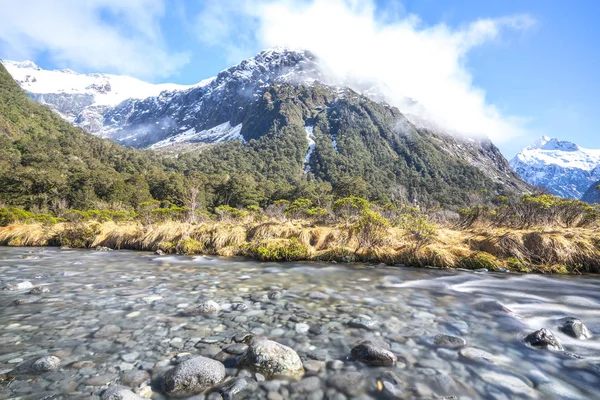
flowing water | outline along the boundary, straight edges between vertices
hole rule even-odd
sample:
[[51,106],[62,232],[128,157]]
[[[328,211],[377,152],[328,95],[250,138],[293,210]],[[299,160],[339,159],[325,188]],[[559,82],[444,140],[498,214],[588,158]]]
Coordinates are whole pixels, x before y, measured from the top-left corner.
[[[217,358],[226,364],[228,377],[240,375],[259,381],[252,389],[237,397],[264,399],[433,398],[452,396],[462,399],[583,399],[600,398],[600,278],[595,276],[550,276],[482,273],[378,266],[305,263],[261,263],[247,260],[206,257],[158,256],[149,253],[125,251],[105,252],[43,248],[0,248],[0,285],[4,287],[26,281],[49,288],[49,293],[29,294],[29,289],[0,290],[0,373],[5,377],[0,383],[0,399],[97,399],[106,386],[120,383],[155,399],[166,399],[157,383],[160,375],[186,353]],[[270,339],[293,348],[306,365],[305,381],[271,380],[236,368],[238,357],[220,351],[241,339],[245,333]],[[394,353],[399,360],[391,367],[370,367],[350,359],[350,348],[360,339],[369,339]],[[51,354],[61,358],[60,369],[35,376],[22,376],[9,372],[22,361]],[[564,347],[564,352],[533,348],[523,343],[524,336],[543,327],[551,330]],[[586,341],[573,338],[558,330],[559,320],[567,315],[582,319],[594,336]],[[222,310],[217,315],[185,316],[180,311],[206,300],[218,302]],[[463,349],[436,346],[431,338],[440,332],[466,339]],[[119,327],[102,336],[93,334],[106,325]],[[210,399],[221,399],[220,394],[205,394]],[[245,310],[235,305],[245,303]]]

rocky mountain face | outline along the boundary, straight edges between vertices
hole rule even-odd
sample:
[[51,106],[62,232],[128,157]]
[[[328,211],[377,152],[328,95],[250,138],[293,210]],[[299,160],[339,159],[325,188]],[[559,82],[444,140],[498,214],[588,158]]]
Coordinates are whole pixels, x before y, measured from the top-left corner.
[[600,181],[596,181],[598,182],[593,183],[584,194],[581,199],[582,200],[588,203],[592,204],[596,203],[600,203]]
[[[99,136],[107,137],[123,145],[179,153],[178,168],[193,169],[213,174],[242,173],[252,175],[257,182],[277,182],[283,185],[297,185],[301,180],[316,179],[338,187],[351,176],[368,184],[370,198],[402,198],[410,202],[462,206],[484,196],[489,200],[500,194],[515,194],[531,189],[511,169],[507,161],[489,140],[452,136],[440,130],[413,124],[400,110],[385,103],[368,87],[351,89],[325,75],[319,66],[317,58],[309,52],[286,49],[274,49],[265,51],[192,87],[152,85],[125,93],[124,89],[115,90],[122,77],[99,75],[74,75],[88,80],[78,86],[50,87],[38,85],[45,71],[29,65],[7,64],[7,68],[33,99],[48,105],[68,120]],[[71,71],[50,71],[56,74],[73,76]],[[38,74],[25,74],[21,69],[33,69]],[[189,151],[202,147],[201,153]],[[156,91],[147,97],[144,91]]]
[[558,196],[577,199],[581,199],[585,192],[596,182],[600,180],[600,150],[583,148],[571,142],[542,137],[531,146],[526,148],[514,158],[510,162],[511,167],[526,181],[532,185],[541,187]]
[[[144,99],[158,95],[164,91],[180,91],[190,88],[190,86],[171,84],[151,84],[131,77],[106,74],[81,74],[68,69],[58,70],[44,70],[31,61],[20,62],[8,61],[2,61],[3,65],[23,90],[32,98],[42,104],[46,105],[70,122],[83,128],[90,132],[101,136],[105,135],[104,118],[104,113],[111,108],[128,99]],[[200,82],[199,87],[207,82]]]

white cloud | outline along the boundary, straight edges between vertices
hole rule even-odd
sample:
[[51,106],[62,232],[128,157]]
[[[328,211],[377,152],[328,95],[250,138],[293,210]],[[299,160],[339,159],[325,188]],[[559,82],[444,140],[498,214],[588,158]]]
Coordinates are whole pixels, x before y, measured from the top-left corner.
[[34,59],[39,53],[46,53],[58,64],[69,68],[121,73],[144,78],[164,77],[172,74],[188,61],[188,54],[170,52],[163,43],[159,21],[164,12],[164,0],[62,0],[58,1],[36,0],[0,0],[0,49],[6,58],[23,59]]
[[503,114],[498,108],[488,102],[484,90],[473,85],[471,74],[466,66],[468,54],[472,49],[499,38],[504,30],[525,30],[535,23],[527,14],[494,19],[480,19],[457,29],[443,24],[425,26],[417,16],[404,14],[401,8],[392,12],[377,10],[372,0],[313,0],[299,3],[287,0],[249,0],[232,3],[223,1],[204,12],[201,21],[218,21],[218,28],[210,33],[210,43],[231,46],[239,45],[239,27],[249,23],[253,33],[261,48],[284,45],[311,50],[320,58],[333,77],[345,76],[351,82],[363,82],[375,81],[390,103],[400,107],[402,111],[415,114],[449,130],[471,135],[485,135],[500,143],[525,133],[523,126],[525,119]]

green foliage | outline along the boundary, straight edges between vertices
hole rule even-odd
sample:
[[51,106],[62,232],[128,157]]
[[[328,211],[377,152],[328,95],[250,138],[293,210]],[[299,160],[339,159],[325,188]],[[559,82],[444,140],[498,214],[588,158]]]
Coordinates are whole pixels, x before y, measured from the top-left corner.
[[201,254],[206,251],[204,244],[196,240],[191,238],[182,239],[177,243],[176,248],[178,253],[191,255],[196,254]]
[[81,221],[89,221],[106,222],[111,221],[120,222],[135,221],[139,216],[133,211],[97,210],[89,210],[85,211],[75,210],[69,210],[64,214],[64,218],[68,221],[72,222]]
[[410,232],[420,241],[425,241],[432,237],[435,233],[436,229],[435,225],[429,222],[426,217],[421,215],[408,214],[404,214],[400,216],[398,223],[398,227],[399,227]]
[[73,248],[88,248],[92,246],[95,238],[100,232],[100,228],[98,224],[75,223],[67,225],[67,227],[59,233],[58,238],[59,243],[61,246]]
[[527,194],[515,201],[504,202],[496,207],[480,206],[474,206],[460,210],[460,226],[469,227],[478,222],[486,223],[497,226],[504,226],[522,229],[537,226],[561,226],[566,228],[577,227],[587,227],[596,225],[600,219],[600,205],[592,205],[579,200],[566,199],[546,194],[536,196]]
[[470,269],[486,269],[492,271],[494,271],[502,267],[501,263],[497,258],[490,254],[485,252],[476,252],[467,258],[465,258],[459,263],[462,267]]
[[189,208],[179,206],[167,200],[160,201],[156,200],[140,203],[137,209],[137,213],[145,224],[149,224],[167,221],[185,221],[189,212]]
[[299,241],[296,237],[290,239],[270,240],[261,242],[260,244],[250,247],[249,254],[262,261],[293,261],[306,260],[310,258],[310,249]]
[[386,241],[386,239],[390,225],[389,221],[383,217],[380,213],[365,208],[361,213],[360,217],[352,228],[352,232],[358,239],[358,249],[365,248],[369,249],[383,245]]
[[226,205],[222,205],[224,206],[219,206],[215,208],[215,213],[218,220],[223,221],[239,221],[244,219],[249,214],[247,210],[242,210]]
[[31,223],[40,223],[44,225],[52,225],[64,221],[63,219],[55,217],[49,214],[37,214],[24,210],[12,207],[13,208],[0,208],[0,226],[7,226],[16,223],[26,224]]
[[151,198],[148,181],[157,168],[162,168],[150,153],[126,149],[110,141],[94,137],[73,126],[47,108],[31,100],[18,86],[4,67],[0,65],[0,202],[30,209],[37,207],[44,210],[57,201],[66,200],[70,207],[82,209],[94,208],[97,202],[115,203],[119,202],[131,206]]
[[370,206],[369,201],[363,198],[358,197],[354,196],[350,196],[338,200],[333,203],[332,210],[335,216],[340,220],[346,220],[350,218],[357,217],[361,215],[363,211],[368,210]]

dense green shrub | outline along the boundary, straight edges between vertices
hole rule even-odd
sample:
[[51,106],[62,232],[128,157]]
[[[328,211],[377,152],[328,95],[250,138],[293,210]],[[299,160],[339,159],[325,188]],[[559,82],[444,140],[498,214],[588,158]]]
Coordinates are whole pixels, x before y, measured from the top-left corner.
[[576,227],[588,227],[598,223],[600,219],[600,205],[593,205],[577,200],[560,198],[552,195],[543,194],[538,196],[530,195],[524,195],[514,202],[503,200],[496,207],[482,206],[474,206],[460,210],[460,220],[459,225],[463,227],[469,227],[478,222],[486,223],[496,226],[502,226],[520,229],[538,226],[559,226],[567,228]]
[[358,238],[358,249],[365,248],[369,249],[383,245],[386,241],[386,239],[390,225],[389,221],[383,217],[380,213],[365,208],[361,213],[360,217],[352,227],[352,233]]
[[336,218],[343,221],[353,217],[357,217],[361,215],[364,210],[368,210],[370,206],[369,201],[363,198],[358,197],[354,196],[350,196],[338,200],[333,203],[332,210]]
[[241,210],[237,208],[225,205],[214,208],[215,213],[219,221],[238,221],[242,220],[250,214],[247,210]]
[[31,223],[40,223],[44,225],[52,225],[64,221],[63,219],[55,217],[49,214],[37,214],[24,210],[12,207],[13,208],[0,208],[0,226],[7,226],[11,224],[18,223],[26,224]]
[[299,241],[296,237],[289,239],[269,240],[261,242],[257,245],[250,245],[248,249],[247,254],[262,261],[293,261],[306,260],[310,258],[310,249]]
[[96,237],[100,232],[100,227],[97,223],[91,224],[75,223],[73,224],[68,224],[58,235],[58,241],[61,246],[73,248],[89,248],[93,243]]

